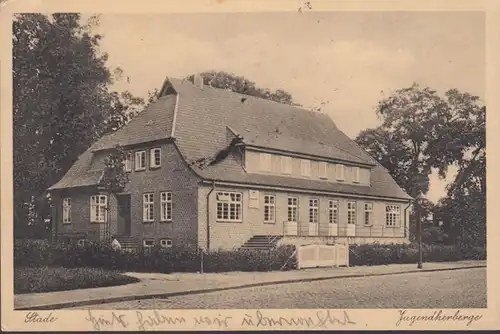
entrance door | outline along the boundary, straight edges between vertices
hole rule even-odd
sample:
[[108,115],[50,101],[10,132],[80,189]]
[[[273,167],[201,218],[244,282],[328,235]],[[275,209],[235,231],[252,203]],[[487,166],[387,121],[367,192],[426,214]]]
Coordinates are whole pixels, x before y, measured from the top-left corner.
[[127,236],[131,235],[131,209],[130,205],[131,201],[131,194],[117,196],[118,206],[118,211],[117,234],[120,235],[127,235]]

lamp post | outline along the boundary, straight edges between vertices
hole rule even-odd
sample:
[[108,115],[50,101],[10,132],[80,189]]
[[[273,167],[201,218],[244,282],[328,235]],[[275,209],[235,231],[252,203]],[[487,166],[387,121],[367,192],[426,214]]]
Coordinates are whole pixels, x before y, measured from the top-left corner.
[[419,258],[417,266],[418,269],[422,269],[423,265],[422,242],[422,208],[421,203],[422,205],[422,200],[426,198],[420,193],[417,197],[416,199],[417,205],[417,214],[418,242],[418,246]]

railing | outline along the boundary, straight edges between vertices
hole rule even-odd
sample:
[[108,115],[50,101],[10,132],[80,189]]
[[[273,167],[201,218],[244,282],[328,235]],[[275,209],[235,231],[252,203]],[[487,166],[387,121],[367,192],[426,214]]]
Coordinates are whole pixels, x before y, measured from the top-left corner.
[[348,224],[343,225],[337,224],[315,224],[307,222],[291,222],[285,221],[283,224],[283,235],[288,236],[315,237],[313,236],[326,237],[376,237],[392,237],[399,238],[408,237],[408,227],[402,227],[376,226],[371,226]]

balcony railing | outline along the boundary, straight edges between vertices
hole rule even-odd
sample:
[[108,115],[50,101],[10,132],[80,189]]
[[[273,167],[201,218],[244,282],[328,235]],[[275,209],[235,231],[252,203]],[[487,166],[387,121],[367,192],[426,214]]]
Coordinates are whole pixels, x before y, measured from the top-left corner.
[[371,226],[348,224],[324,224],[320,225],[316,223],[302,222],[291,222],[285,221],[283,224],[283,235],[287,236],[316,237],[314,236],[325,237],[337,237],[335,236],[346,237],[407,237],[408,234],[403,227],[377,226]]

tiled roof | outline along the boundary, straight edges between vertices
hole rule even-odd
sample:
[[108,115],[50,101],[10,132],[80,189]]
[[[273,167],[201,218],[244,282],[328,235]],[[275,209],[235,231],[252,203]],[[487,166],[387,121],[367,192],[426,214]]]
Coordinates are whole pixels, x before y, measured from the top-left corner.
[[[176,144],[184,158],[188,163],[204,158],[210,159],[229,144],[228,127],[242,136],[244,144],[323,157],[330,159],[373,166],[371,178],[371,187],[367,187],[278,176],[248,174],[234,158],[230,157],[220,163],[201,169],[192,165],[193,170],[204,179],[222,181],[347,193],[406,199],[410,198],[396,183],[385,169],[368,154],[336,127],[331,118],[324,114],[310,111],[297,107],[206,86],[202,88],[195,87],[190,81],[170,79],[166,85],[171,85],[177,94],[163,96],[157,102],[141,113],[125,127],[113,134],[100,140],[92,149],[110,148],[117,144],[127,145],[169,137],[174,122]],[[145,125],[152,120],[154,125]]]

